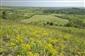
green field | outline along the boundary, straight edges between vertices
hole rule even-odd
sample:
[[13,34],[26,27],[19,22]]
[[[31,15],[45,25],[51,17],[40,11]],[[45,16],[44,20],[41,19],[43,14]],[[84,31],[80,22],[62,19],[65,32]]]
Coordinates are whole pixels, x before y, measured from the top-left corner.
[[85,11],[85,8],[54,8],[54,10],[51,8],[24,8],[20,7],[22,8],[12,7],[4,7],[0,9],[0,56],[85,56],[85,13],[84,15]]

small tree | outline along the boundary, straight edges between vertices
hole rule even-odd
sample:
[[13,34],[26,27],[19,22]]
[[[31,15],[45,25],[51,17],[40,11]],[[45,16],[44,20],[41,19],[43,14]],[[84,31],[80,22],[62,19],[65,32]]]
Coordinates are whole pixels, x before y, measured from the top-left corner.
[[6,11],[3,11],[2,13],[2,17],[3,19],[7,19],[6,15]]
[[51,21],[50,23],[51,27],[53,24]]

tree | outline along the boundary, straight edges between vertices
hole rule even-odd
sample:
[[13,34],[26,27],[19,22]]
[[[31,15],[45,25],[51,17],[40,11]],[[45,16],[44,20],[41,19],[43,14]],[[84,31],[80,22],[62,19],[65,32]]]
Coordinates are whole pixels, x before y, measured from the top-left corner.
[[2,17],[3,19],[7,19],[6,15],[6,11],[3,11],[2,13]]

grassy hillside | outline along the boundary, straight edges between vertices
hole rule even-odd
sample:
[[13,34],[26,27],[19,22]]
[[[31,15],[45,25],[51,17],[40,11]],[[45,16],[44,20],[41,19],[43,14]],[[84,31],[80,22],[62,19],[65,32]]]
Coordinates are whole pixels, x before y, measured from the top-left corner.
[[[1,39],[0,44],[0,56],[85,56],[85,27],[84,29],[85,25],[85,17],[84,13],[83,15],[77,15],[76,12],[74,16],[74,14],[52,13],[50,15],[50,10],[48,14],[43,14],[43,9],[38,9],[40,8],[35,9],[33,8],[29,9],[28,7],[28,9],[24,9],[24,10],[20,8],[20,9],[18,8],[14,10],[15,9],[10,9],[13,11],[7,10],[5,7],[3,11],[2,9],[0,12],[0,41]],[[4,11],[5,9],[5,13]],[[40,14],[39,12],[40,10]]]
[[62,26],[66,25],[69,21],[65,19],[59,18],[52,15],[34,15],[34,16],[28,19],[22,20],[23,23],[29,23],[37,25],[49,25]]

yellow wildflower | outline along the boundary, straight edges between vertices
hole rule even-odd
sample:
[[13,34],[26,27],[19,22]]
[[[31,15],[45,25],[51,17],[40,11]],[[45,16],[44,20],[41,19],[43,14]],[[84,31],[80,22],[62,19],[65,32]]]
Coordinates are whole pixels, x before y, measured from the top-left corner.
[[32,52],[28,52],[28,56],[34,56]]
[[19,34],[16,38],[16,42],[21,43],[23,42],[23,39]]
[[23,49],[26,50],[30,50],[31,48],[32,47],[28,44],[22,44]]

